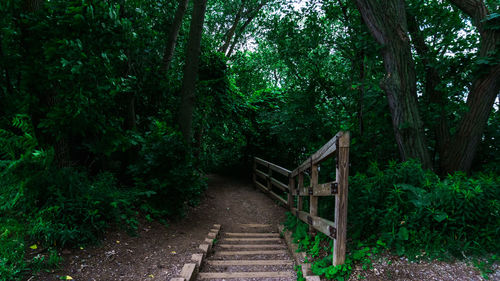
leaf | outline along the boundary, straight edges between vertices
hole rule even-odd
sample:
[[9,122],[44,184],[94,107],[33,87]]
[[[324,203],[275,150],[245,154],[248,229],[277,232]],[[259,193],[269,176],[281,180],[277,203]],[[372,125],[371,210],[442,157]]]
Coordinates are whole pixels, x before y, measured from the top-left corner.
[[73,278],[71,276],[67,275],[65,276],[61,276],[60,279],[63,280],[73,280]]
[[409,238],[409,232],[407,228],[406,227],[402,227],[399,229],[398,236],[400,240],[402,240],[407,241]]
[[434,214],[434,219],[438,222],[440,222],[448,218],[448,217],[447,213],[439,211]]
[[37,248],[37,246],[38,245],[34,244],[30,246],[31,249],[36,250]]

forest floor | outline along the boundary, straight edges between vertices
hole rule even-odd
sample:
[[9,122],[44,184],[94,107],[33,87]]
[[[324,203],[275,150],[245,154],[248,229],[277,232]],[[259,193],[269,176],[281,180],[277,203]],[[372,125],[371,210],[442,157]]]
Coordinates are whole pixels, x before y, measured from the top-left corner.
[[[240,224],[256,223],[277,225],[285,220],[285,210],[264,194],[256,190],[247,182],[216,176],[209,176],[209,186],[199,206],[189,209],[187,217],[182,220],[171,224],[167,227],[157,222],[140,221],[138,235],[133,237],[122,230],[113,230],[108,232],[101,244],[82,249],[62,250],[63,261],[59,270],[44,272],[28,278],[29,281],[55,281],[68,274],[73,280],[92,281],[146,281],[159,280],[166,281],[178,275],[184,263],[190,261],[191,254],[197,252],[198,245],[202,242],[213,224],[221,224],[224,230],[238,229]],[[349,280],[484,280],[476,268],[463,262],[448,263],[439,261],[410,263],[406,259],[384,253],[373,265],[373,269],[363,270],[357,266]],[[500,280],[500,270],[497,265],[494,274],[490,276],[490,280]]]

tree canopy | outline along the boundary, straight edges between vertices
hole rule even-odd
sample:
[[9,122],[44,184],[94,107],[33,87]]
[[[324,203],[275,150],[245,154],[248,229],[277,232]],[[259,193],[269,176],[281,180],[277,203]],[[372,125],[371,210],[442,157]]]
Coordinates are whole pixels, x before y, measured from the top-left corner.
[[[186,205],[196,204],[205,187],[202,174],[213,172],[248,174],[253,156],[259,156],[288,167],[295,167],[340,130],[351,130],[351,172],[364,172],[375,163],[415,160],[424,168],[444,177],[455,172],[499,174],[500,157],[500,4],[494,0],[358,0],[354,1],[294,0],[160,0],[156,1],[124,0],[99,1],[83,0],[8,0],[0,2],[0,212],[0,224],[17,224],[9,218],[28,220],[29,237],[63,245],[94,241],[102,231],[105,221],[126,222],[132,229],[136,223],[134,214],[142,212],[156,218],[170,220],[183,214]],[[93,222],[83,227],[81,220]]]

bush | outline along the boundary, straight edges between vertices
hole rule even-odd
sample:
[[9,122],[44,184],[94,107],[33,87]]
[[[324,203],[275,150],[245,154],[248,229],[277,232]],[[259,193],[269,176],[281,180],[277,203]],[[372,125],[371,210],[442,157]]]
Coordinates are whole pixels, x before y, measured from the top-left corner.
[[[29,270],[36,271],[48,266],[56,266],[59,258],[54,248],[79,245],[95,242],[108,226],[110,222],[126,225],[132,230],[137,226],[133,206],[135,193],[119,190],[113,176],[106,172],[93,177],[86,172],[73,167],[58,168],[54,163],[54,149],[37,150],[37,141],[32,136],[32,130],[26,120],[16,119],[21,121],[16,125],[24,134],[15,134],[5,130],[0,130],[0,134],[7,137],[2,139],[3,145],[0,150],[1,159],[0,164],[0,280],[19,280]],[[48,249],[50,254],[47,260],[42,256],[35,257],[30,261],[25,258],[28,241]]]
[[26,269],[27,265],[24,260],[25,256],[25,247],[23,234],[24,232],[24,227],[17,220],[5,218],[0,218],[0,280],[15,280],[16,276],[20,275],[22,271]]
[[[307,225],[288,212],[285,227],[293,232],[293,241],[299,245],[299,250],[305,251],[313,257],[311,269],[314,273],[330,279],[344,280],[349,277],[354,263],[361,263],[364,269],[370,267],[372,257],[383,249],[394,250],[397,254],[406,256],[411,259],[420,258],[461,258],[467,255],[485,256],[498,253],[500,249],[500,189],[498,185],[500,176],[492,174],[488,175],[480,174],[471,177],[459,172],[442,179],[430,171],[424,171],[417,162],[410,161],[402,163],[390,162],[386,169],[380,169],[376,163],[372,163],[366,174],[359,174],[350,177],[349,190],[348,231],[349,242],[345,265],[332,266],[332,240],[321,234],[313,238],[309,236]],[[323,201],[321,208],[331,210],[333,206],[330,201]],[[483,272],[489,272],[481,267],[487,267],[484,263],[478,266]]]
[[418,163],[411,161],[398,164],[392,162],[382,171],[374,162],[366,174],[359,174],[350,178],[349,205],[349,234],[355,239],[365,239],[372,234],[377,234],[400,254],[406,254],[412,257],[424,254],[434,257],[454,256],[458,257],[468,254],[480,254],[486,252],[498,252],[500,248],[500,190],[498,183],[500,179],[498,175],[486,175],[480,174],[470,178],[458,172],[441,180],[432,172],[423,170]]
[[178,217],[183,216],[186,204],[191,205],[196,205],[199,201],[200,197],[205,189],[206,184],[199,171],[195,168],[194,160],[184,144],[181,134],[167,127],[164,123],[156,122],[152,130],[146,134],[145,138],[140,140],[142,142],[141,149],[139,153],[139,159],[136,164],[131,165],[130,169],[135,181],[136,187],[149,197],[146,203],[148,205],[160,215],[170,217]]

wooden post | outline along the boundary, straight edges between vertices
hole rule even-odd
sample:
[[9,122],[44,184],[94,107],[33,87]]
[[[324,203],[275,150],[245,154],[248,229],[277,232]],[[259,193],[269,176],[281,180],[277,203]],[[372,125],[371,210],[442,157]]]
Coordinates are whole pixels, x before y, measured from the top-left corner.
[[349,160],[349,149],[350,137],[349,132],[343,132],[338,141],[338,159],[337,157],[338,165],[337,177],[338,189],[338,193],[335,198],[335,221],[334,221],[336,232],[336,239],[334,239],[333,260],[333,265],[345,264],[346,242],[347,210],[348,198],[348,182]]
[[[317,216],[318,214],[318,197],[314,196],[311,193],[309,196],[310,207],[309,205],[309,212],[311,216]],[[311,181],[310,179],[311,190],[312,190],[317,186],[318,182],[318,165],[317,164],[311,166]],[[312,236],[313,235],[315,234],[315,230],[312,225],[309,225],[309,232]]]
[[288,202],[288,206],[290,210],[293,208],[293,194],[295,187],[295,181],[294,177],[291,176],[291,174],[289,174],[288,195],[287,202]]
[[[304,176],[302,172],[299,172],[298,177],[298,187],[299,189],[303,187],[304,185]],[[302,198],[299,193],[298,195],[297,193],[298,198],[297,199],[297,209],[298,211],[302,211],[303,207],[303,203]]]

